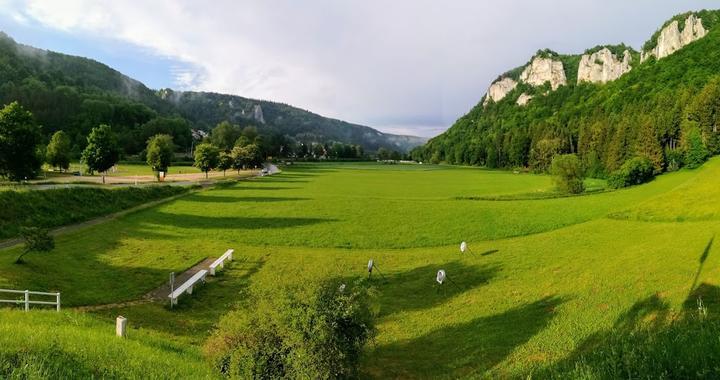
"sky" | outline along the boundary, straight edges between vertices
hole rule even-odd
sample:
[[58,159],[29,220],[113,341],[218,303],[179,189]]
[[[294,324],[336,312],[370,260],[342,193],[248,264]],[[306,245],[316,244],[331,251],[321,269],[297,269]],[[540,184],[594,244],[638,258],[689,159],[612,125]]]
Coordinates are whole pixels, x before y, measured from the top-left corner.
[[526,63],[538,49],[549,48],[561,53],[580,53],[594,45],[624,43],[639,49],[658,27],[674,14],[706,8],[720,8],[720,1],[702,0],[371,0],[216,0],[210,1],[130,0],[116,1],[94,0],[0,0],[0,29],[19,42],[45,49],[93,58],[145,83],[148,87],[219,92],[286,103],[327,116],[373,127],[385,132],[431,137],[442,132],[480,100],[490,83],[503,72]]

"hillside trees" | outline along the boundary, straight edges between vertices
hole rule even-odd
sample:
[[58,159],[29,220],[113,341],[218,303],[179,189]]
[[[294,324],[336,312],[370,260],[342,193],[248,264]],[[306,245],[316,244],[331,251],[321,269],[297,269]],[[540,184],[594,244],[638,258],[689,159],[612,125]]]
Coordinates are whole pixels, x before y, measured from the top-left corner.
[[0,176],[6,177],[12,181],[35,178],[40,171],[42,160],[39,149],[42,141],[41,128],[34,122],[32,114],[24,109],[19,103],[13,102],[0,110]]
[[687,121],[684,127],[685,129],[683,141],[683,145],[685,153],[684,162],[687,167],[692,169],[700,166],[706,161],[709,155],[709,151],[706,146],[703,140],[701,131],[696,122]]
[[[81,160],[88,168],[91,175],[95,172],[104,173],[117,163],[119,159],[120,151],[116,136],[109,125],[101,125],[93,128],[87,138],[87,145],[82,154]],[[103,174],[103,183],[105,183],[105,177]]]
[[71,161],[71,150],[70,139],[64,131],[56,131],[53,135],[47,147],[45,157],[47,162],[51,167],[58,168],[64,171],[68,169]]

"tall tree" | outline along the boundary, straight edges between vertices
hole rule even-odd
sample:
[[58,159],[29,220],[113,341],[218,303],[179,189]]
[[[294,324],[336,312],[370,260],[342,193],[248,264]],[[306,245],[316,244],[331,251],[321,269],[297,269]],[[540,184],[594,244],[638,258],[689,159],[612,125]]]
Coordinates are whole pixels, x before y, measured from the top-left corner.
[[148,164],[156,174],[159,181],[160,179],[160,172],[167,173],[168,169],[170,166],[173,158],[175,145],[174,145],[172,136],[165,134],[160,134],[152,137],[148,140],[147,149],[147,155],[146,160]]
[[0,112],[0,176],[6,177],[12,181],[35,178],[41,169],[42,160],[39,150],[42,139],[41,129],[34,121],[31,113],[27,111],[17,102],[13,102],[3,108]]
[[226,121],[224,121],[216,126],[211,132],[210,142],[217,147],[225,151],[231,150],[242,133],[241,129],[237,126],[233,125]]
[[664,167],[664,160],[662,148],[660,145],[654,125],[650,119],[647,119],[642,121],[638,135],[638,138],[636,144],[636,155],[642,157],[648,158],[653,164],[655,174],[661,173]]
[[71,147],[70,139],[64,131],[57,131],[52,137],[47,147],[45,158],[47,163],[52,167],[62,169],[63,171],[69,169],[71,158]]
[[219,149],[215,146],[211,144],[206,143],[202,143],[197,146],[195,150],[194,157],[195,162],[194,165],[201,170],[206,173],[206,180],[208,177],[208,172],[216,168],[219,162]]
[[[95,172],[104,173],[111,168],[118,162],[120,153],[116,136],[108,125],[101,125],[92,129],[87,139],[87,145],[82,154],[81,160],[88,168],[91,175]],[[105,184],[105,177],[103,173],[102,179]]]

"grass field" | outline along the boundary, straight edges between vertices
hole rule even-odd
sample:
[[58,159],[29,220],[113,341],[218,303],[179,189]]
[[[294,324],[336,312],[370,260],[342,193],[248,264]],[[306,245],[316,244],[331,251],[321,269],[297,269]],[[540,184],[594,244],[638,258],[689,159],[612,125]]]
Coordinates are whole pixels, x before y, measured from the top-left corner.
[[[100,225],[58,237],[55,251],[44,255],[28,255],[25,266],[12,264],[19,248],[0,251],[0,287],[60,291],[67,306],[96,305],[136,299],[165,282],[169,271],[180,271],[207,257],[215,257],[231,247],[242,260],[183,300],[175,311],[155,303],[106,309],[91,314],[107,328],[118,313],[129,317],[131,325],[140,331],[194,347],[201,346],[217,324],[221,325],[251,307],[244,296],[251,289],[275,290],[310,279],[365,276],[367,259],[374,258],[385,278],[376,277],[379,334],[362,362],[365,375],[382,378],[518,377],[543,371],[588,352],[618,327],[668,319],[694,307],[697,296],[703,296],[710,315],[720,315],[720,268],[713,237],[720,231],[718,193],[720,161],[717,157],[698,170],[665,174],[648,184],[624,190],[573,197],[555,197],[549,177],[460,167],[359,164],[311,164],[288,167],[283,173],[195,194]],[[459,286],[437,286],[433,276],[441,267]],[[465,239],[473,252],[461,257],[458,246]],[[590,187],[603,187],[595,180]]]

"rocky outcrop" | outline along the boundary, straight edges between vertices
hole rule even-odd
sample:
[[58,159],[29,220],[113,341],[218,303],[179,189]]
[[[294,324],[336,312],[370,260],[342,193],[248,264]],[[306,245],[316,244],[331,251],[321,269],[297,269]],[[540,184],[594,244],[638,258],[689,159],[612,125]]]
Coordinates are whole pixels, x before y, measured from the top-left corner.
[[517,105],[522,106],[526,105],[526,104],[534,97],[525,93],[522,93],[518,98],[516,102]]
[[682,31],[679,30],[679,23],[676,19],[662,29],[657,39],[656,47],[651,50],[641,54],[641,61],[644,61],[651,56],[655,56],[657,60],[670,55],[688,44],[704,37],[707,33],[700,18],[697,18],[694,14],[690,14],[686,20],[685,25]]
[[262,109],[260,105],[255,105],[253,109],[253,119],[265,125],[265,121]]
[[540,56],[534,58],[532,62],[525,68],[520,77],[520,81],[535,86],[540,86],[550,81],[551,89],[556,90],[559,86],[567,84],[566,76],[562,62],[553,60],[551,58],[539,57]]
[[483,105],[487,105],[490,100],[497,102],[504,98],[506,95],[516,87],[518,83],[514,80],[506,77],[496,81],[497,82],[492,83],[488,90],[484,100]]
[[617,57],[606,47],[592,54],[582,55],[578,70],[578,83],[584,82],[599,83],[605,83],[616,79],[631,70],[631,62],[632,58],[630,52],[625,49],[622,60]]

